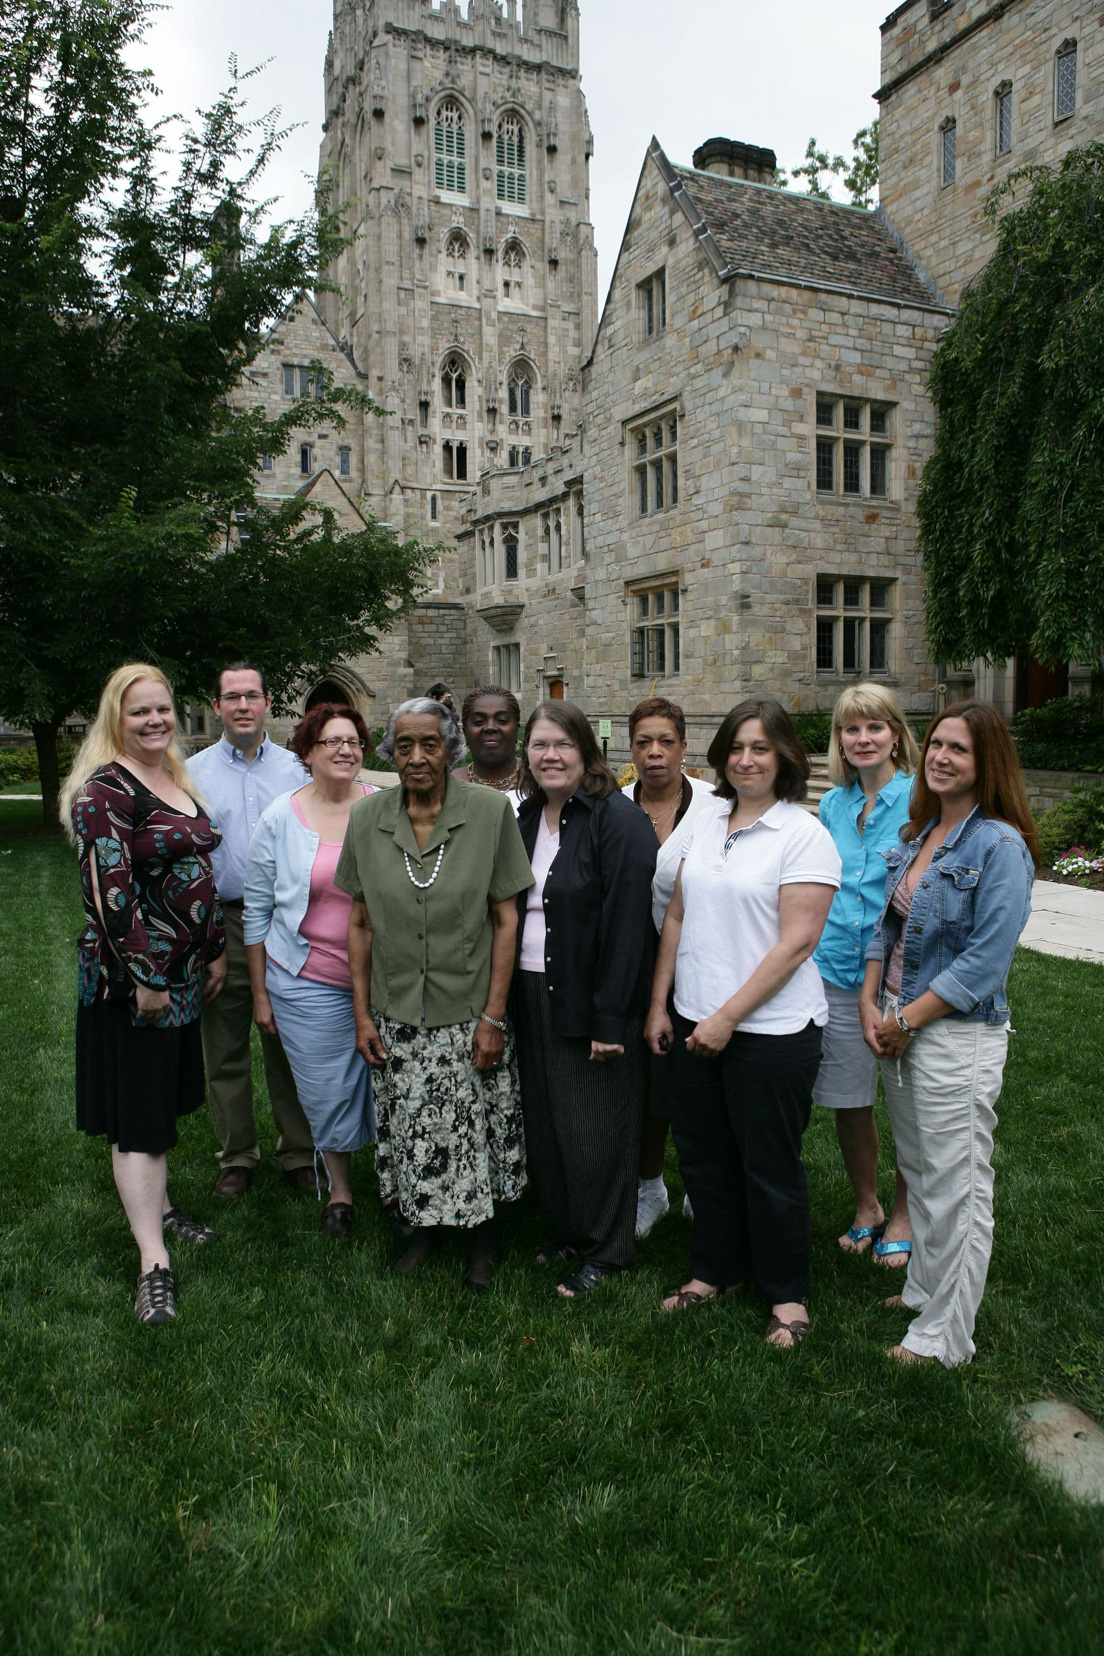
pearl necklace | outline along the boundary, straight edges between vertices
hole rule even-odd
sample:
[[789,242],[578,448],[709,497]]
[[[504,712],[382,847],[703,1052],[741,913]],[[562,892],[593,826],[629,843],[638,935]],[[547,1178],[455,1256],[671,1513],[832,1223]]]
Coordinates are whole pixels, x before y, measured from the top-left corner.
[[445,848],[445,844],[443,842],[438,851],[435,866],[431,876],[426,882],[421,882],[416,879],[411,864],[409,854],[404,851],[404,860],[408,876],[412,884],[420,890],[428,889],[436,880],[440,871]]
[[474,772],[474,766],[471,761],[467,767],[467,776],[470,783],[491,788],[496,791],[505,792],[515,788],[519,779],[520,765],[516,767],[509,777],[501,781],[479,777]]

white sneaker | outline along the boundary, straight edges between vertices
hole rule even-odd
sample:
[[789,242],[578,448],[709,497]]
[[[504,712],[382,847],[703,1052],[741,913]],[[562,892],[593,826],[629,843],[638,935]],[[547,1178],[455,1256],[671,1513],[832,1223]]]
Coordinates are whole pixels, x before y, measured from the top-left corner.
[[684,1199],[682,1207],[682,1214],[685,1219],[692,1221],[694,1216],[692,1206],[688,1195],[684,1195]]
[[665,1185],[657,1191],[638,1190],[638,1199],[635,1235],[638,1240],[646,1238],[655,1226],[669,1211],[669,1198]]

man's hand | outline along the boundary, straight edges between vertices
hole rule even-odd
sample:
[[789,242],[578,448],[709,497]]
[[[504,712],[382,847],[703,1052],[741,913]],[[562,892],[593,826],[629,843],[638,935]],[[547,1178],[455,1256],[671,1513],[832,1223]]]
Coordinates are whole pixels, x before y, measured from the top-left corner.
[[215,960],[206,963],[204,970],[203,1000],[207,1002],[212,1001],[221,991],[225,983],[227,975],[227,959],[225,953]]

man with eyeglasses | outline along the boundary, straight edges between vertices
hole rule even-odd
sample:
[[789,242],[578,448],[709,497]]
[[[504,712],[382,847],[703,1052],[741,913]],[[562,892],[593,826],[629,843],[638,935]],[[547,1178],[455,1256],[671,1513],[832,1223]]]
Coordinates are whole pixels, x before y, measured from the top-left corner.
[[[266,807],[278,797],[304,785],[310,776],[292,753],[268,738],[264,725],[272,703],[262,670],[250,661],[235,661],[221,671],[212,705],[224,728],[220,741],[191,757],[187,764],[222,833],[222,843],[212,855],[215,880],[225,915],[227,974],[216,1015],[202,1017],[202,1037],[212,1119],[220,1147],[220,1173],[214,1187],[221,1196],[234,1197],[247,1191],[260,1157],[254,1120],[250,1045],[253,1003],[243,931],[244,878],[249,842]],[[270,1100],[279,1135],[274,1155],[286,1178],[297,1189],[315,1191],[313,1139],[278,1035],[261,1032],[260,1037]]]

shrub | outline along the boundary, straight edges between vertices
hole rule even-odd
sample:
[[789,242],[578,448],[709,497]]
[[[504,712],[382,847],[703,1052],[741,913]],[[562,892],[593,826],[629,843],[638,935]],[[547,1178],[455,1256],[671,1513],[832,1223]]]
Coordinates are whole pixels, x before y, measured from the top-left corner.
[[1045,863],[1050,866],[1072,847],[1084,848],[1091,854],[1104,850],[1104,784],[1097,783],[1087,788],[1080,784],[1074,786],[1070,798],[1041,813],[1037,819],[1040,843]]
[[791,712],[790,717],[800,741],[806,752],[812,754],[823,754],[828,751],[830,742],[832,715],[830,710],[810,710],[808,711]]
[[1088,697],[1065,697],[1053,700],[1038,708],[1024,710],[1015,716],[1011,727],[1021,762],[1027,768],[1088,772],[1104,770],[1104,721]]
[[33,746],[0,750],[0,787],[6,787],[17,783],[30,782],[38,783],[39,778],[36,752]]

